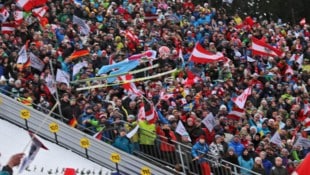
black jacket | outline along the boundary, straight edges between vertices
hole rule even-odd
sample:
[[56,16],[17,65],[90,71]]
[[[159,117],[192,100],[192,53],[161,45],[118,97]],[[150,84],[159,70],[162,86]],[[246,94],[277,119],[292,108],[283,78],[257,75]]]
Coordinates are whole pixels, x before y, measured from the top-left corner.
[[272,167],[270,174],[271,175],[288,175],[288,172],[286,168],[282,166],[278,167],[279,166],[276,166]]

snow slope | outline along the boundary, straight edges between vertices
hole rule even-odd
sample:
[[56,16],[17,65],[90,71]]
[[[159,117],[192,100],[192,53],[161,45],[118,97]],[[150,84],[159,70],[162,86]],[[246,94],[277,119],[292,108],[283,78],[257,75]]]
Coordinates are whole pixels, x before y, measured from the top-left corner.
[[[29,169],[30,171],[25,170],[21,175],[47,175],[50,170],[55,174],[61,175],[64,173],[61,173],[63,168],[70,168],[79,169],[80,175],[83,168],[86,175],[86,171],[91,171],[90,175],[94,173],[97,175],[101,171],[103,175],[110,174],[110,170],[109,170],[74,153],[66,149],[46,140],[42,138],[38,137],[39,139],[49,150],[45,150],[41,149],[37,155],[34,161],[30,164]],[[0,159],[0,163],[3,167],[7,162],[11,155],[17,153],[22,152],[27,144],[30,140],[30,137],[27,131],[4,120],[0,120],[0,151],[1,155]],[[14,175],[17,174],[18,169],[14,167]],[[27,150],[26,148],[25,154],[28,154],[29,145]],[[56,172],[58,168],[58,174]]]

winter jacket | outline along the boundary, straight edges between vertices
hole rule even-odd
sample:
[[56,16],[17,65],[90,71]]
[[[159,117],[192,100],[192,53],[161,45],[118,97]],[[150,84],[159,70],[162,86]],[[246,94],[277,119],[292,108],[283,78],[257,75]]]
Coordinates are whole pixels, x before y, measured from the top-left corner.
[[175,143],[171,141],[176,141],[176,137],[173,131],[169,130],[164,130],[158,126],[157,129],[157,133],[160,137],[161,142],[160,143],[160,150],[163,151],[167,152],[171,152],[175,151],[175,145],[174,145]]
[[203,162],[203,158],[202,158],[203,156],[201,155],[206,154],[207,154],[207,153],[209,150],[208,146],[205,142],[205,144],[201,144],[198,140],[198,142],[196,142],[192,148],[191,152],[193,157],[195,158],[201,156],[202,156],[200,159],[199,157],[199,163],[202,163]]
[[156,133],[155,124],[148,123],[148,122],[144,120],[139,122],[139,129],[140,127],[139,131],[140,137],[139,143],[143,145],[154,145],[154,144],[156,137]]
[[273,165],[269,160],[265,159],[263,161],[262,159],[263,166],[267,175],[269,175],[272,167]]
[[[239,166],[244,167],[242,168],[246,168],[244,169],[241,169],[240,171],[241,175],[249,175],[252,174],[248,171],[246,171],[248,170],[251,170],[253,168],[254,162],[252,158],[251,158],[248,160],[244,160],[242,156],[239,156],[238,159]],[[246,170],[245,169],[246,169],[248,169]]]
[[223,154],[224,153],[224,149],[222,144],[217,144],[214,142],[212,142],[209,148],[210,149],[210,153],[214,156],[218,158],[220,158]]
[[271,175],[288,175],[288,172],[286,168],[282,166],[278,167],[279,166],[276,166],[272,167],[270,174]]
[[259,167],[253,167],[252,171],[253,171],[260,174],[261,175],[267,175],[264,169],[265,168]]
[[234,142],[233,139],[230,143],[229,141],[229,147],[235,148],[234,149],[235,153],[239,156],[241,155],[244,149],[244,146],[239,142]]
[[133,146],[129,139],[125,136],[121,137],[123,136],[117,136],[115,140],[112,145],[128,153],[132,154],[133,152]]

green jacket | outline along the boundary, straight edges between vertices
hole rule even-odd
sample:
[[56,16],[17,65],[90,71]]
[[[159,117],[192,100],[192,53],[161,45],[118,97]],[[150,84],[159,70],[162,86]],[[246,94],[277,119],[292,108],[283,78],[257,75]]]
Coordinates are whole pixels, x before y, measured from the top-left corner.
[[139,143],[143,145],[154,145],[154,144],[156,137],[156,129],[155,124],[150,124],[146,121],[139,121],[139,129],[140,127],[139,132],[140,136]]

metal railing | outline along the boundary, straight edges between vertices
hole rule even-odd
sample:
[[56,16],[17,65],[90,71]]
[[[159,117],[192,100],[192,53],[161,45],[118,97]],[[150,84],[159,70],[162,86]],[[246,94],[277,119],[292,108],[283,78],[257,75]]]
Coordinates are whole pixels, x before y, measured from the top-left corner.
[[[71,150],[76,153],[106,168],[113,170],[115,169],[115,164],[110,159],[111,153],[115,152],[119,154],[122,159],[118,165],[119,169],[122,174],[140,174],[142,167],[146,166],[151,170],[152,174],[161,175],[169,175],[173,171],[168,171],[164,168],[157,166],[118,149],[112,146],[82,132],[69,126],[62,122],[51,117],[46,117],[46,114],[36,110],[31,107],[24,105],[9,97],[0,93],[0,117],[26,129],[26,123],[28,123],[28,127],[27,130],[33,131],[37,131],[38,135],[52,142],[56,143],[56,138],[54,133],[50,132],[49,127],[49,123],[57,123],[59,126],[59,130],[57,133],[57,144],[61,146]],[[90,144],[89,148],[85,149],[80,146],[81,138],[86,138],[89,140]],[[25,109],[29,111],[31,116],[29,119],[25,120],[20,117],[22,109]]]
[[[166,142],[167,138],[162,136],[157,135],[153,147],[147,147],[142,149],[140,144],[134,149],[133,153],[135,156],[148,161],[155,165],[172,173],[176,174],[197,175],[201,174],[201,170],[200,166],[196,161],[192,161],[193,157],[192,158],[191,151],[192,147],[184,144],[180,142],[171,140],[171,142]],[[208,154],[202,158],[210,165],[211,171],[213,174],[226,175],[235,175],[240,174],[241,170],[246,173],[250,175],[259,175],[259,174],[222,159],[217,158],[209,154]],[[102,136],[101,140],[111,145],[116,136],[115,131],[118,129],[112,127],[104,130],[105,134]],[[58,114],[51,112],[51,116],[59,119],[64,122],[69,122],[63,117]],[[161,144],[175,149],[172,151],[165,151],[161,150]],[[125,121],[119,121],[119,127],[123,127],[126,124],[130,124]],[[89,135],[94,135],[96,132],[87,128],[84,128],[84,130],[88,130]],[[38,106],[35,104],[31,104],[36,108]],[[7,94],[11,94],[10,92],[6,92]],[[47,111],[50,109],[46,109],[42,109]],[[145,130],[144,130],[144,132],[150,132]],[[112,125],[116,123],[111,123]],[[138,130],[142,130],[141,128]]]

